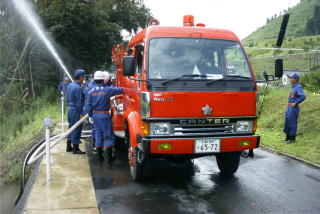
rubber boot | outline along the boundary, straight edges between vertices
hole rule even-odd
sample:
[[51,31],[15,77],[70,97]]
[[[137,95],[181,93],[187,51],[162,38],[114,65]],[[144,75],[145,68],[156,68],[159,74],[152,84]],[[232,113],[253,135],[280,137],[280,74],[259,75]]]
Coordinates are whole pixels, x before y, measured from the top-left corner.
[[66,152],[70,152],[73,151],[72,145],[71,144],[71,140],[68,139],[67,142]]
[[289,144],[296,142],[295,141],[295,136],[289,136],[289,139],[286,141],[285,142]]
[[98,155],[99,159],[101,162],[104,161],[103,150],[101,147],[100,148],[96,148]]
[[93,153],[97,153],[97,147],[95,145],[95,140],[93,137],[92,141],[92,145],[93,149],[92,151]]
[[285,142],[289,140],[290,140],[290,138],[289,134],[286,134],[286,138],[284,140]]
[[73,144],[73,154],[85,154],[86,152],[81,151],[79,148],[79,144]]
[[92,141],[92,146],[95,147],[95,139],[93,137],[92,139],[91,143]]
[[107,150],[107,158],[108,162],[112,162],[116,159],[113,157],[113,154],[112,147],[108,147]]
[[94,147],[92,152],[95,153],[97,153],[97,149],[98,148]]

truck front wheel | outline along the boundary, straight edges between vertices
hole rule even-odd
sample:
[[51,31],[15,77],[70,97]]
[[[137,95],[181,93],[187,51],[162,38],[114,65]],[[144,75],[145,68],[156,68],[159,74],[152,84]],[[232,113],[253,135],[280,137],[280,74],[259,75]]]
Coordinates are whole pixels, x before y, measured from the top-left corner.
[[125,134],[125,142],[128,147],[128,155],[130,171],[131,176],[134,181],[137,182],[143,181],[145,179],[146,159],[144,153],[138,148],[137,147],[133,147],[131,142],[130,141],[130,134],[128,129],[126,129]]
[[240,160],[240,152],[227,152],[225,153],[220,153],[216,155],[217,164],[219,169],[222,176],[224,176],[228,177],[233,175],[237,170],[239,166]]
[[136,182],[140,182],[144,180],[146,176],[145,174],[146,168],[146,160],[143,153],[140,149],[136,148],[130,147],[129,152],[131,153],[129,161],[130,165],[130,172],[132,179]]

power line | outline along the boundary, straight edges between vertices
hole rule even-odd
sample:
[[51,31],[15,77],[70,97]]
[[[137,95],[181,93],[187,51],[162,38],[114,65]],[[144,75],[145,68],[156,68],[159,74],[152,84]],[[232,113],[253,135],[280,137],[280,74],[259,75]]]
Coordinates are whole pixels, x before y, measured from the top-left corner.
[[[299,48],[269,48],[253,47],[243,47],[247,49],[251,49],[266,50],[285,50],[300,51],[305,51],[305,49]],[[311,52],[315,52],[320,51],[316,49],[312,49],[312,50],[309,51]]]
[[281,59],[293,57],[299,57],[304,56],[315,55],[319,55],[319,52],[311,51],[313,52],[308,52],[293,54],[281,55],[271,56],[267,56],[261,57],[249,58],[252,60],[269,59]]

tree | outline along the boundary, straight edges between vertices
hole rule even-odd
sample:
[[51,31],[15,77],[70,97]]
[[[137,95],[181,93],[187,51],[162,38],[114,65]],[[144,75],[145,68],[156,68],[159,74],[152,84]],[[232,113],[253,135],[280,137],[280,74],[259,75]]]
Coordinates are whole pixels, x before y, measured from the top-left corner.
[[70,67],[74,69],[81,67],[91,71],[102,67],[111,63],[111,50],[114,45],[122,41],[121,31],[125,30],[131,33],[135,32],[145,24],[147,17],[151,17],[149,10],[144,6],[143,1],[125,0],[67,0],[58,0],[52,1],[38,0],[37,5],[38,11],[44,22],[46,27],[52,34],[55,40],[72,58]]
[[[143,1],[133,0],[37,0],[35,4],[36,8],[44,23],[48,34],[52,34],[59,54],[66,64],[70,71],[81,67],[90,71],[96,69],[109,66],[111,62],[111,49],[114,44],[122,41],[121,31],[125,30],[131,33],[137,31],[145,25],[147,17],[151,17],[150,11],[144,5]],[[10,114],[15,115],[21,115],[23,111],[28,109],[37,97],[43,92],[46,87],[56,87],[60,80],[59,70],[61,70],[44,45],[32,31],[23,22],[21,16],[16,13],[11,0],[0,0],[0,126],[4,123]],[[0,133],[0,141],[6,142],[2,137],[7,135],[4,131],[2,136]]]
[[320,6],[316,6],[314,9],[313,17],[309,19],[306,25],[306,33],[309,35],[316,35],[320,33]]

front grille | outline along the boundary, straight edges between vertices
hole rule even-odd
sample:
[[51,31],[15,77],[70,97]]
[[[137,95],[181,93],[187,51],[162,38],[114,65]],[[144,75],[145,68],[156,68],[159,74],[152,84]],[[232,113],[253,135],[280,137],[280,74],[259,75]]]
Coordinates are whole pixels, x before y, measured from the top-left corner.
[[214,136],[220,137],[225,136],[244,135],[255,134],[252,132],[236,132],[236,124],[238,120],[252,120],[256,117],[229,117],[224,118],[220,117],[204,117],[200,118],[149,118],[145,119],[146,122],[155,123],[170,123],[170,135],[156,135],[150,134],[147,138],[159,137],[160,138],[166,137],[165,138],[171,137],[174,138],[185,138],[192,137],[190,138],[199,137],[216,137]]
[[175,124],[172,125],[173,135],[179,136],[184,135],[182,136],[195,135],[219,135],[230,134],[234,132],[234,124],[230,124],[221,124],[201,125],[183,125],[179,124],[175,125]]

